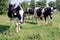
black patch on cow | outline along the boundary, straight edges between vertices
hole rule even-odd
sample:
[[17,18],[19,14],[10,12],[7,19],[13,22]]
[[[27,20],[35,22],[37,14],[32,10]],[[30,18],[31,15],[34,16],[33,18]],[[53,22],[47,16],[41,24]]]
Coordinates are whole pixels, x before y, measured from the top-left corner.
[[29,9],[28,12],[31,16],[32,15],[34,14],[34,9]]
[[37,15],[39,18],[42,14],[42,8],[40,8],[36,10]]
[[43,12],[44,16],[44,17],[48,17],[46,16],[51,15],[51,9],[52,8],[48,7],[44,9],[44,14]]
[[[19,10],[21,10],[20,6],[16,7],[18,8],[12,9],[15,7],[13,5],[9,5],[8,13],[8,17],[11,18],[19,17],[17,18],[20,19],[21,19],[21,17],[19,13]],[[14,14],[15,12],[16,14],[17,15]]]

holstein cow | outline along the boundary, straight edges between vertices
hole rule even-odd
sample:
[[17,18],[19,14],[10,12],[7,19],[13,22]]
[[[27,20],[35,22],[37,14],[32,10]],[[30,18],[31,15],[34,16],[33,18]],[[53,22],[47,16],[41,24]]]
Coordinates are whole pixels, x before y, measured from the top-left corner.
[[36,15],[37,13],[37,18],[40,18],[42,21],[42,9],[45,7],[40,7],[36,9],[35,10]]
[[[9,5],[8,16],[10,20],[10,27],[12,24],[12,20],[14,20],[16,28],[17,33],[20,29],[19,25],[22,23],[23,23],[23,14],[24,12],[21,6],[18,6],[18,7],[14,9],[14,5]],[[20,10],[20,11],[19,12],[19,10]]]
[[39,18],[42,20],[43,19],[42,16],[42,9],[45,7],[35,7],[34,12],[34,13],[33,17],[37,18],[35,20],[37,24],[38,19],[37,21],[38,17]]
[[34,9],[30,8],[28,8],[24,13],[26,17],[27,15],[27,19],[30,19],[30,15],[34,16],[33,15],[34,13]]
[[[52,21],[52,15],[53,13],[56,8],[57,7],[41,7],[37,9],[35,9],[35,14],[37,14],[37,18],[40,18],[42,20],[44,16],[44,19],[46,23],[46,26],[49,22],[49,17],[51,20]],[[51,22],[51,23],[52,23],[52,22]]]
[[[52,21],[52,16],[53,12],[56,8],[57,7],[46,7],[42,9],[42,13],[44,17],[46,24],[46,26],[49,22],[49,17],[51,20]],[[51,25],[52,23],[51,21]]]

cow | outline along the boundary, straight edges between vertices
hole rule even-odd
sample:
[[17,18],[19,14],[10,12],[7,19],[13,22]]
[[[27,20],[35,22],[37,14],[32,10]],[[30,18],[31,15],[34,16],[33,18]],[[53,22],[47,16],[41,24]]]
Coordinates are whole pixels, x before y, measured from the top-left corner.
[[[24,18],[23,13],[24,15],[24,12],[21,6],[18,6],[18,7],[14,9],[14,5],[10,5],[8,11],[8,16],[10,20],[10,27],[12,25],[12,21],[13,19],[15,24],[16,30],[17,33],[20,29],[19,25],[23,23],[24,19],[22,18]],[[20,11],[19,12],[19,10],[20,10]]]
[[46,23],[46,25],[49,24],[49,19],[51,19],[51,25],[52,23],[52,17],[53,13],[56,8],[57,7],[46,7],[42,9],[42,13],[44,17],[44,19]]
[[[49,22],[49,19],[51,19],[51,25],[52,23],[52,17],[54,10],[55,12],[56,7],[42,7],[35,9],[35,14],[38,16],[36,17],[41,19],[42,21],[44,17],[44,19],[46,23],[46,26]],[[37,20],[37,19],[36,18],[36,20]]]
[[25,10],[27,11],[24,12],[25,16],[27,16],[27,19],[30,19],[31,14],[33,17],[34,11],[34,9],[33,8],[29,8]]

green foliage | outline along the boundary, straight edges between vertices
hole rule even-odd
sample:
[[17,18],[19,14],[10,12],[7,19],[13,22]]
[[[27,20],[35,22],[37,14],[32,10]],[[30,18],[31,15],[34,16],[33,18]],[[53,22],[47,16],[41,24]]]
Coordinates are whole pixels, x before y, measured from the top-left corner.
[[23,8],[25,12],[26,10],[29,6],[27,1],[25,1],[21,3],[21,4]]
[[44,6],[46,6],[46,0],[42,1],[37,1],[36,4],[37,7]]
[[60,0],[56,0],[56,4],[59,10],[60,10]]
[[51,7],[56,6],[56,2],[53,2],[51,1],[47,4]]
[[31,0],[30,6],[31,8],[35,8],[35,0]]
[[4,11],[7,11],[8,4],[8,0],[0,0],[0,14],[3,14]]

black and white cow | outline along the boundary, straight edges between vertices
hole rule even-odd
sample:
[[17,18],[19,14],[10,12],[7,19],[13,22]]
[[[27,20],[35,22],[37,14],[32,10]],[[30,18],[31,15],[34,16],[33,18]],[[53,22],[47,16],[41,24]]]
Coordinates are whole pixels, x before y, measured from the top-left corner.
[[37,18],[40,18],[42,21],[42,9],[45,7],[40,7],[36,9],[35,10],[36,15],[37,13]]
[[46,23],[46,26],[48,24],[49,20],[48,20],[50,16],[51,21],[52,19],[52,15],[51,11],[52,13],[51,7],[47,7],[42,10],[42,11],[44,18],[44,19]]
[[[44,17],[44,19],[46,23],[46,25],[49,23],[49,19],[51,19],[52,22],[52,20],[52,16],[54,11],[56,8],[57,7],[46,7],[42,9],[42,13]],[[51,22],[51,24],[53,23]]]
[[[46,23],[46,26],[49,22],[49,19],[51,19],[51,21],[52,21],[52,17],[53,13],[56,8],[57,7],[41,7],[37,9],[35,9],[35,14],[37,14],[37,17],[41,19],[42,21],[43,17]],[[52,23],[52,22],[51,22],[51,23]]]
[[31,14],[33,17],[34,12],[34,9],[30,8],[28,8],[24,13],[26,17],[27,15],[27,19],[30,19]]
[[12,24],[12,20],[14,20],[16,28],[17,33],[20,29],[19,25],[22,23],[23,23],[23,14],[24,12],[21,6],[18,6],[18,7],[14,9],[14,5],[10,5],[9,8],[8,12],[8,16],[10,20],[10,27]]

